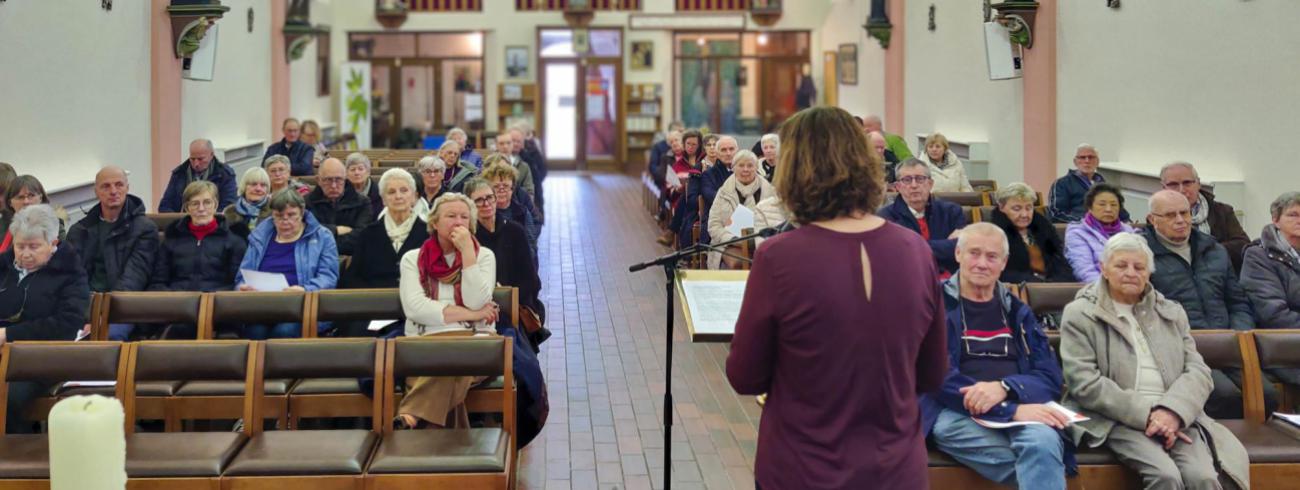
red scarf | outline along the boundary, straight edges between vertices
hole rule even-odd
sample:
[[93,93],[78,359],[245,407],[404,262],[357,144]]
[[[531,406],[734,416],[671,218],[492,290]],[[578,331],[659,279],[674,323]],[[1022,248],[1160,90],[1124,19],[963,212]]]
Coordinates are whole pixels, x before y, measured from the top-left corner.
[[[453,263],[449,266],[444,259],[444,253],[436,236],[431,236],[421,247],[418,262],[421,284],[430,299],[438,299],[438,284],[453,284],[455,305],[464,306],[461,287],[462,254],[456,250]],[[479,250],[478,240],[471,236],[476,254]]]
[[212,233],[217,229],[218,223],[216,219],[214,219],[205,225],[197,225],[192,221],[188,221],[188,228],[193,235],[195,236],[197,241],[200,242]]
[[0,244],[0,253],[7,252],[11,245],[12,237],[11,233],[6,232],[3,238],[3,240]]

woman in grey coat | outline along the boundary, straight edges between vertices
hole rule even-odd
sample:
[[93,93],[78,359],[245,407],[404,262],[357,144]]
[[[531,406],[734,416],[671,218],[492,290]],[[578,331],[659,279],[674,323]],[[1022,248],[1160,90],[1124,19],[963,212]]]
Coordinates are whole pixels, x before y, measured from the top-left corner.
[[[1300,252],[1297,248],[1300,243],[1300,192],[1289,192],[1281,195],[1270,206],[1272,223],[1264,227],[1259,239],[1245,247],[1240,283],[1253,305],[1259,328],[1300,328]],[[1287,384],[1300,385],[1300,368],[1275,368],[1266,370],[1267,374],[1277,378]]]
[[1071,434],[1076,444],[1110,448],[1124,464],[1141,474],[1146,489],[1219,489],[1228,481],[1243,489],[1249,488],[1249,461],[1244,447],[1230,431],[1203,413],[1203,407],[1212,390],[1211,372],[1196,349],[1184,310],[1175,302],[1166,299],[1148,284],[1154,268],[1153,253],[1140,235],[1121,232],[1108,240],[1102,252],[1100,279],[1082,289],[1065,309],[1062,318],[1060,351],[1067,388],[1066,404],[1091,419],[1071,426]]

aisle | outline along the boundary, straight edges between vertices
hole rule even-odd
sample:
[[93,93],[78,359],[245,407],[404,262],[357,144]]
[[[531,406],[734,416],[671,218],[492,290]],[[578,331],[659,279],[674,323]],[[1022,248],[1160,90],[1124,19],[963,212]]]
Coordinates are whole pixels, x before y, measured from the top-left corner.
[[[657,230],[641,204],[640,181],[628,176],[552,172],[546,180],[546,221],[540,245],[542,292],[549,311],[548,326],[555,335],[542,346],[542,360],[549,385],[551,414],[542,435],[523,451],[520,488],[531,489],[662,489],[663,448],[662,415],[664,380],[664,279],[661,271],[626,272],[631,263],[668,252],[654,241]],[[673,376],[675,411],[672,454],[674,489],[753,489],[752,470],[759,411],[752,397],[738,397],[724,379],[726,344],[690,344],[678,313],[675,335]]]

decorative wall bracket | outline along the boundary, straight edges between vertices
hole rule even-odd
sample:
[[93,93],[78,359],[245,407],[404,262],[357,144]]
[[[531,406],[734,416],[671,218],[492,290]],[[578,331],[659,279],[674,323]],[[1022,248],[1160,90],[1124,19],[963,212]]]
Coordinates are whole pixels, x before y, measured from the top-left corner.
[[750,15],[755,24],[765,27],[770,27],[776,24],[782,16],[783,11],[781,2],[766,2],[762,5],[758,2],[751,2]]
[[317,35],[322,34],[326,34],[330,32],[329,26],[316,26],[286,23],[283,28],[286,44],[286,51],[287,61],[294,61],[300,59],[305,51],[306,47],[310,45],[313,40],[317,39]]
[[180,58],[189,58],[197,50],[210,25],[229,11],[229,7],[221,5],[220,0],[172,0],[167,9],[172,25],[172,36],[174,41],[176,56]]
[[892,30],[892,25],[886,12],[886,0],[872,0],[870,15],[863,26],[869,37],[876,39],[879,43],[882,49],[888,49]]
[[386,28],[393,29],[399,28],[406,21],[408,14],[408,10],[404,2],[396,0],[377,0],[375,15],[378,22]]
[[1001,24],[1007,27],[1012,41],[1027,48],[1032,48],[1033,41],[1032,30],[1039,3],[1031,0],[1007,0],[1003,2],[990,5],[990,8],[997,10],[996,20]]
[[582,5],[576,5],[571,1],[568,6],[563,10],[563,15],[567,25],[572,28],[584,28],[590,25],[594,18],[595,12],[587,2],[582,2]]

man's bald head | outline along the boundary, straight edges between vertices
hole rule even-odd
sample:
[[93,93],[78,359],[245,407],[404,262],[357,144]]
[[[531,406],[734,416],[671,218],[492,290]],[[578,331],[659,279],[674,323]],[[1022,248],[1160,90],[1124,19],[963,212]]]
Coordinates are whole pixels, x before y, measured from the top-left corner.
[[884,157],[884,154],[887,144],[886,140],[882,133],[878,132],[870,132],[868,136],[870,147],[877,152],[879,156]]
[[864,131],[869,133],[874,132],[883,132],[883,124],[881,118],[877,115],[870,115],[863,117],[863,125]]
[[1148,201],[1150,212],[1148,216],[1148,221],[1158,234],[1167,240],[1176,243],[1186,242],[1190,237],[1191,229],[1191,214],[1189,202],[1185,196],[1179,192],[1171,190],[1162,190],[1152,194]]
[[116,220],[117,215],[124,206],[129,190],[129,184],[125,170],[116,166],[105,166],[96,174],[94,190],[101,209],[101,216],[111,221]]
[[111,166],[106,166],[96,173],[95,181],[96,185],[106,180],[119,179],[125,182],[129,179],[128,178],[126,171],[120,167],[109,165]]
[[332,200],[336,200],[342,197],[345,192],[345,187],[346,167],[342,161],[337,158],[326,158],[321,164],[317,172],[317,184],[328,199]]

